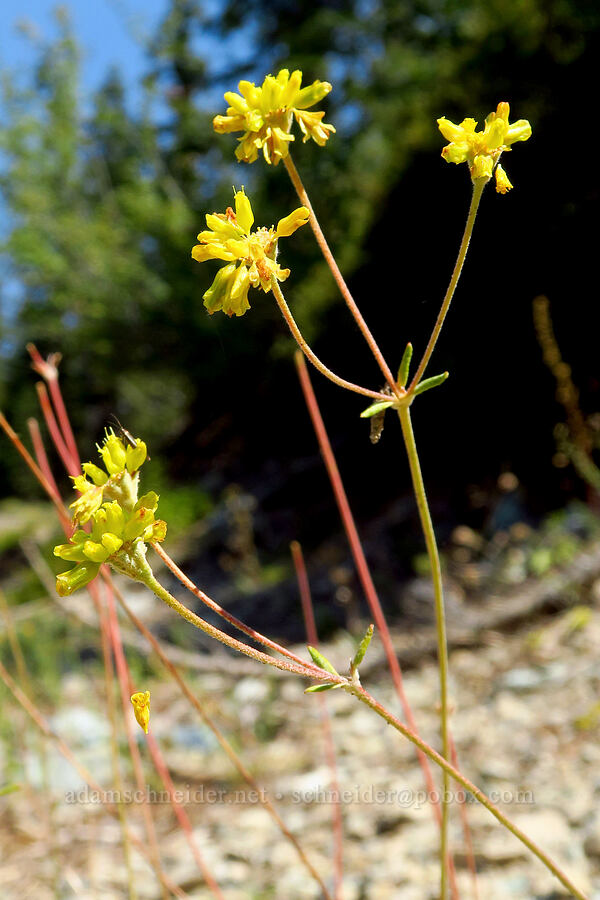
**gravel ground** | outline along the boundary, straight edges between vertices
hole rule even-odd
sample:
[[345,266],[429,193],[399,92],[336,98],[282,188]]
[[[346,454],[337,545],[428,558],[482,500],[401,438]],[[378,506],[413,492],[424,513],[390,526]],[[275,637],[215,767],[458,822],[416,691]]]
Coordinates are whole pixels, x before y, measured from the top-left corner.
[[[589,604],[541,618],[511,634],[489,633],[483,646],[451,653],[452,729],[462,770],[501,805],[521,828],[548,851],[587,895],[600,899],[600,702],[600,583],[589,589]],[[344,847],[343,900],[425,900],[438,896],[437,833],[415,753],[404,739],[349,696],[334,691],[325,696],[331,716],[343,799]],[[305,900],[322,896],[297,857],[201,723],[169,681],[148,684],[152,691],[152,732],[163,749],[201,849],[227,900]],[[36,742],[23,725],[22,752],[30,785],[0,799],[0,897],[5,898],[118,898],[127,896],[119,826],[84,789],[78,779],[51,747],[48,751],[47,770],[52,799],[38,787],[44,781]],[[325,761],[318,696],[303,694],[304,683],[257,670],[257,676],[233,677],[225,673],[195,674],[193,685],[284,818],[327,883],[332,885],[332,857],[330,773]],[[479,897],[488,900],[547,900],[565,895],[559,883],[477,803],[466,804],[474,845]],[[100,689],[78,674],[64,681],[64,705],[51,722],[100,781],[109,785],[108,729],[99,704]],[[191,898],[210,897],[168,803],[153,803],[164,869]],[[437,747],[437,671],[431,662],[405,674],[406,689],[422,736]],[[451,834],[461,898],[475,896],[464,849],[458,802],[451,803]],[[162,896],[145,863],[134,853],[136,890],[141,899]],[[365,686],[393,711],[399,709],[387,675],[371,673]],[[334,663],[343,667],[352,650],[347,636],[323,648]],[[142,835],[141,804],[135,802],[125,808],[132,826]],[[143,748],[149,789],[159,788]]]

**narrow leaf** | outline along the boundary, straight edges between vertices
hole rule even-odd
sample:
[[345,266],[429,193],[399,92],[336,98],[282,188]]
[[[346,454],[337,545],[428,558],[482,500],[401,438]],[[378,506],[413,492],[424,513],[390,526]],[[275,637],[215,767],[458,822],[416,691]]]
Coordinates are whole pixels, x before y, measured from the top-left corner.
[[307,649],[316,665],[332,674],[338,675],[339,674],[328,660],[314,647],[308,645]]
[[358,648],[351,665],[351,669],[354,670],[358,668],[362,662],[364,658],[372,638],[374,630],[374,625],[370,624]]
[[0,787],[0,797],[21,790],[21,785],[17,783],[11,783]]
[[304,693],[321,692],[338,688],[342,688],[342,685],[337,683],[321,683],[323,684],[314,685],[309,687],[305,689]]
[[389,401],[378,401],[373,404],[362,412],[361,411],[360,418],[369,418],[385,410],[394,405],[395,400],[391,400]]
[[441,374],[424,380],[415,388],[414,393],[415,396],[440,385],[449,377],[449,373],[447,371]]
[[413,347],[411,343],[408,343],[404,352],[398,372],[398,383],[401,387],[405,387],[408,379],[409,372],[413,351]]

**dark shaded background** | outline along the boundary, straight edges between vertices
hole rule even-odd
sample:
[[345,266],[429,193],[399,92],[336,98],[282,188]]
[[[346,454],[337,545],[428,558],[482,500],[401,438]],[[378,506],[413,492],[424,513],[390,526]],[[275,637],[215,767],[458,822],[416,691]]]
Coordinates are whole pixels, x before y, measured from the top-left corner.
[[[532,522],[587,491],[570,468],[554,468],[553,426],[564,417],[534,335],[532,298],[547,293],[563,354],[571,362],[586,413],[599,409],[595,259],[597,253],[594,89],[600,45],[600,12],[596,3],[579,0],[426,0],[422,2],[229,2],[213,13],[200,2],[175,0],[148,53],[145,103],[133,107],[116,71],[95,97],[78,98],[77,49],[63,15],[61,39],[41,49],[38,69],[6,79],[1,130],[0,187],[7,219],[3,252],[5,277],[20,286],[19,308],[7,304],[2,347],[1,406],[22,433],[36,401],[24,343],[63,353],[62,382],[82,449],[94,447],[111,412],[148,441],[153,457],[150,472],[181,532],[208,511],[212,537],[199,542],[205,571],[219,568],[217,546],[231,523],[227,486],[237,483],[242,497],[253,497],[253,540],[263,566],[283,557],[292,538],[303,541],[316,571],[344,561],[346,552],[325,549],[340,530],[291,362],[292,342],[270,297],[255,292],[250,313],[238,320],[207,316],[200,300],[216,268],[191,262],[189,252],[206,212],[226,207],[233,183],[247,185],[259,224],[270,224],[297,205],[284,169],[232,163],[235,137],[213,135],[211,117],[225,108],[221,96],[244,76],[257,81],[283,65],[302,68],[307,82],[317,77],[333,81],[325,118],[339,129],[325,150],[296,142],[293,155],[356,298],[393,369],[408,339],[422,352],[450,276],[469,202],[468,171],[442,162],[436,117],[483,119],[499,100],[510,100],[513,118],[530,118],[534,136],[505,159],[515,190],[504,197],[486,190],[464,274],[430,371],[451,370],[447,384],[415,403],[414,422],[435,519],[443,542],[455,524],[466,523],[486,533],[520,520]],[[389,421],[380,444],[371,446],[360,400],[315,376],[315,385],[373,562],[395,577],[408,574],[420,546],[397,421]],[[293,270],[285,292],[316,352],[339,374],[376,388],[381,379],[316,250],[307,228],[282,246],[283,260]],[[2,493],[33,497],[36,490],[13,450],[4,445],[0,478]],[[506,522],[498,521],[498,476],[513,471],[521,482]],[[208,37],[223,53],[206,52]]]

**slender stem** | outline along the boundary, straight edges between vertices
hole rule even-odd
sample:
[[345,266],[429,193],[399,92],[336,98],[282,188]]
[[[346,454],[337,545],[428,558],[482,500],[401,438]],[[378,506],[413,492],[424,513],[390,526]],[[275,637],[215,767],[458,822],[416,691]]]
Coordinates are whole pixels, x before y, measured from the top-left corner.
[[455,291],[463,266],[469,245],[476,216],[484,187],[489,179],[481,178],[474,182],[469,211],[458,254],[449,284],[433,330],[424,354],[408,390],[413,390],[420,382],[434,349]]
[[66,532],[71,526],[70,519],[63,505],[60,497],[55,491],[53,487],[24,445],[19,437],[1,411],[0,412],[0,426],[4,431],[39,482],[51,499],[55,506],[61,522]]
[[[440,713],[443,757],[450,760],[450,742],[448,716],[448,658],[443,591],[440,560],[422,475],[412,425],[409,406],[398,409],[405,446],[408,457],[413,487],[431,568],[434,591],[434,598],[438,652],[438,666],[440,686]],[[441,900],[446,900],[447,891],[448,821],[449,810],[447,799],[449,783],[446,769],[443,776],[443,795],[441,799],[442,820],[440,838],[441,884]]]
[[170,557],[161,545],[155,542],[151,546],[157,554],[182,585],[209,608],[250,638],[260,644],[279,653],[318,675],[321,670],[311,662],[305,661],[291,651],[247,625],[218,604],[192,582]]
[[290,178],[296,190],[301,203],[308,209],[310,214],[309,221],[317,242],[344,299],[371,351],[388,385],[396,396],[400,396],[398,386],[390,370],[376,341],[366,323],[341,273],[320,226],[309,198],[300,176],[292,159],[291,152],[283,160]]
[[354,392],[379,400],[390,400],[389,396],[360,386],[339,377],[324,365],[314,353],[304,339],[286,302],[277,280],[273,278],[271,284],[274,295],[282,314],[301,350],[313,365],[327,378],[339,386]]
[[304,852],[296,837],[289,830],[264,790],[245,766],[237,753],[205,710],[196,693],[192,692],[178,670],[164,652],[156,638],[133,612],[127,604],[122,594],[107,573],[105,577],[122,608],[133,624],[145,638],[178,685],[184,695],[200,716],[202,720],[213,733],[223,750],[240,774],[255,792],[257,797],[279,827],[282,833],[294,847],[300,859],[322,890],[325,900],[333,900],[322,879]]
[[[56,748],[87,784],[96,794],[100,801],[114,817],[118,819],[118,813],[117,806],[111,798],[113,792],[104,790],[87,769],[79,761],[66,743],[57,735],[39,709],[18,686],[0,660],[0,678],[16,700],[34,722],[38,728],[47,738],[52,740]],[[170,892],[183,900],[190,897],[161,871],[158,876]],[[135,833],[130,832],[130,841],[144,858],[152,865],[151,856],[144,843]]]
[[[113,679],[114,675],[109,642],[109,627],[99,602],[95,606],[100,619],[100,629],[104,668],[104,681],[106,708],[110,726],[110,743],[112,774],[118,796],[124,796],[123,783],[120,762],[116,707],[113,689]],[[124,803],[117,803],[127,876],[129,900],[137,900],[138,896],[131,855],[131,848],[126,816],[126,808]],[[168,895],[163,885],[163,900],[168,900]],[[156,861],[152,859],[155,866]]]
[[[336,752],[327,699],[323,694],[319,694],[318,699],[321,715],[322,730],[327,761],[330,772],[330,785],[333,802],[332,812],[334,872],[334,900],[341,900],[343,893],[344,856],[343,851],[343,823]],[[295,541],[289,544],[295,568],[308,641],[310,645],[318,649],[319,643],[311,592],[302,549],[299,542]]]
[[345,689],[364,703],[380,716],[389,724],[420,749],[449,776],[461,785],[544,864],[570,893],[579,900],[588,900],[585,894],[575,886],[554,861],[498,808],[481,790],[445,759],[405,725],[390,713],[363,688],[359,685],[349,684]]
[[[131,762],[137,787],[142,797],[141,810],[143,815],[148,847],[155,872],[160,875],[162,868],[156,830],[151,808],[145,795],[144,771],[140,752],[132,730],[130,697],[133,691],[128,666],[123,648],[111,584],[105,580],[104,588],[105,608],[101,620],[103,639],[105,631],[114,655],[126,734]],[[88,587],[96,594],[99,590],[99,580]],[[168,896],[164,891],[163,884],[163,900],[168,900]]]
[[235,650],[258,661],[277,668],[319,681],[345,683],[345,679],[334,676],[321,670],[286,662],[269,656],[224,633],[191,611],[182,603],[170,594],[156,579],[151,573],[147,573],[139,579],[162,600],[184,619],[213,638]]

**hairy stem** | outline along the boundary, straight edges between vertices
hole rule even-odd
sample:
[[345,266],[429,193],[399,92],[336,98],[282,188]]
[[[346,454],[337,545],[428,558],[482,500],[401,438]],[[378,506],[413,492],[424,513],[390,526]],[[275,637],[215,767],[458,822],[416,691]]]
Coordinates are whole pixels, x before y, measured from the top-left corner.
[[433,330],[425,351],[408,390],[413,390],[420,382],[435,347],[451,302],[463,267],[473,230],[475,220],[484,187],[489,179],[485,178],[479,178],[474,183],[469,211],[458,254],[449,284]]
[[453,779],[463,787],[480,803],[509,831],[537,857],[544,865],[561,883],[571,895],[581,900],[588,900],[585,894],[575,886],[567,876],[551,858],[498,808],[482,791],[438,753],[388,711],[360,685],[349,684],[346,689],[380,716],[391,726],[409,740]]
[[389,396],[360,386],[341,378],[325,366],[313,352],[302,335],[287,303],[276,279],[272,278],[271,284],[274,296],[282,314],[292,334],[302,351],[312,364],[327,378],[342,388],[379,400],[389,400]]
[[169,593],[169,591],[161,585],[149,570],[143,576],[139,574],[138,579],[186,621],[198,628],[211,637],[233,649],[262,663],[296,674],[319,681],[328,682],[337,681],[343,684],[346,680],[313,668],[309,668],[274,658],[226,634],[197,615]]
[[289,176],[296,190],[301,203],[309,210],[310,216],[309,221],[319,247],[329,267],[341,293],[348,307],[371,351],[389,387],[395,395],[400,396],[399,388],[390,370],[376,341],[366,323],[340,271],[323,233],[303,183],[293,161],[290,152],[283,160]]

